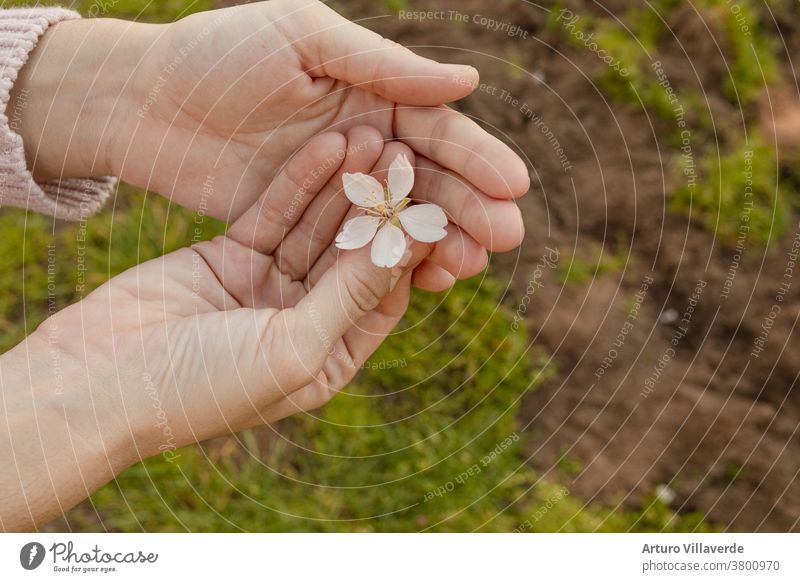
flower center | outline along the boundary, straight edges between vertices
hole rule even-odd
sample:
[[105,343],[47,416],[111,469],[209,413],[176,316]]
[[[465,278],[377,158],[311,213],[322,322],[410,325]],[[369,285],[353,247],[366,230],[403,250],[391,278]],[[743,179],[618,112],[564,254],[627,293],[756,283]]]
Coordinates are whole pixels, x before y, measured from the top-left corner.
[[395,206],[390,202],[391,198],[389,191],[385,189],[384,193],[385,201],[371,208],[363,208],[366,215],[376,217],[386,221],[391,221],[396,218],[400,211],[404,209],[408,204],[410,200],[407,198],[401,199]]
[[395,209],[388,205],[383,203],[371,208],[365,208],[363,209],[366,215],[372,216],[380,218],[384,220],[391,220],[395,215]]

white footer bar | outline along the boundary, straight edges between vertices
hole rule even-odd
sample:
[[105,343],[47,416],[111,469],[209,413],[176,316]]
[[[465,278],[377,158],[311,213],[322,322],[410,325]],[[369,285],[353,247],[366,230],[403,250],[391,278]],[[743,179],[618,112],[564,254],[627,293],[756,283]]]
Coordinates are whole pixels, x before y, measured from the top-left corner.
[[0,534],[0,580],[98,579],[119,581],[151,579],[166,580],[168,576],[200,575],[202,580],[258,575],[259,579],[347,581],[474,580],[579,580],[626,580],[800,581],[800,534],[380,534]]

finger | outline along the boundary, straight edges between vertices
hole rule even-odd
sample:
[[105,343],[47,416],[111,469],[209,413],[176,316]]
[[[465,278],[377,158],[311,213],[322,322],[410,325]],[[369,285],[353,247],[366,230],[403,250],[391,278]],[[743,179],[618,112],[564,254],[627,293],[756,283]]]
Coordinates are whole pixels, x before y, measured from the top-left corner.
[[457,279],[451,273],[434,263],[430,260],[426,258],[414,271],[412,281],[413,285],[418,288],[426,291],[435,292],[440,292],[451,288],[455,283]]
[[266,190],[252,206],[239,218],[233,224],[227,232],[228,237],[263,254],[271,254],[286,234],[302,216],[303,212],[317,193],[330,179],[339,168],[345,158],[346,140],[342,133],[328,132],[314,137],[287,162]]
[[280,401],[268,407],[264,411],[247,424],[245,428],[252,428],[269,424],[300,413],[312,411],[326,404],[334,394],[327,386],[320,382],[315,382],[289,395]]
[[524,162],[506,145],[479,127],[476,123],[465,116],[445,106],[435,107],[399,107],[395,108],[395,137],[406,143],[419,154],[458,174],[490,197],[501,199],[508,199],[520,196],[530,189],[530,178]]
[[413,168],[415,161],[415,157],[414,153],[410,147],[398,141],[388,141],[384,146],[381,154],[371,169],[370,174],[380,182],[386,185],[388,178],[388,170],[391,164],[398,155],[405,155]]
[[[307,275],[305,282],[306,287],[310,288],[316,285],[322,276],[335,264],[342,252],[334,244],[330,244],[323,253],[312,266]],[[351,206],[344,218],[341,222],[343,223],[361,214],[359,209],[352,205]],[[369,243],[366,248],[370,247]],[[342,228],[340,223],[339,228]]]
[[342,253],[338,260],[321,278],[305,298],[300,301],[294,309],[288,311],[289,324],[295,331],[292,335],[293,347],[312,367],[316,362],[320,367],[341,337],[367,313],[375,309],[405,273],[411,270],[430,253],[430,245],[413,243],[408,248],[399,264],[392,268],[375,267],[371,260],[369,247]]
[[342,177],[344,173],[369,172],[383,150],[383,138],[377,130],[368,126],[357,126],[348,131],[344,160],[336,172],[320,190],[293,228],[279,245],[275,254],[277,264],[281,270],[295,280],[305,279],[310,267],[331,244],[339,230],[342,221],[352,205],[343,192]]
[[[355,372],[362,366],[381,344],[389,333],[394,329],[405,313],[409,305],[411,281],[413,271],[408,271],[403,274],[394,288],[380,303],[377,308],[367,313],[353,326],[345,333],[342,339],[353,364],[349,366],[336,366],[336,361],[331,362],[332,366],[326,369],[327,374],[339,389],[345,386],[352,378]],[[337,369],[341,375],[337,377]]]
[[319,31],[315,34],[305,36],[296,46],[306,68],[312,77],[327,76],[344,81],[377,94],[392,101],[414,105],[436,105],[460,99],[471,93],[478,84],[479,78],[477,70],[470,66],[455,64],[443,64],[417,55],[410,50],[340,16],[320,2],[317,7],[320,12]]
[[315,381],[286,396],[277,402],[268,406],[247,424],[246,429],[272,423],[296,414],[314,410],[326,404],[337,392],[331,390],[324,380],[315,380]]
[[313,410],[322,406],[351,381],[401,319],[408,305],[411,273],[406,273],[400,280],[394,290],[386,296],[375,310],[369,312],[352,328],[346,332],[341,341],[343,349],[341,353],[346,355],[328,358],[319,379],[293,393],[289,394],[281,401],[266,408],[259,423],[272,422],[299,412]]
[[464,279],[469,278],[483,271],[488,263],[488,254],[486,249],[456,225],[449,223],[446,228],[448,234],[445,238],[436,243],[430,255],[426,260],[437,265],[458,279]]
[[415,180],[415,184],[410,196],[416,200],[431,202],[440,206],[451,220],[483,246],[491,251],[504,252],[517,247],[522,241],[524,234],[524,225],[519,207],[513,200],[499,200],[492,198],[477,190],[458,175],[421,156],[417,156]]

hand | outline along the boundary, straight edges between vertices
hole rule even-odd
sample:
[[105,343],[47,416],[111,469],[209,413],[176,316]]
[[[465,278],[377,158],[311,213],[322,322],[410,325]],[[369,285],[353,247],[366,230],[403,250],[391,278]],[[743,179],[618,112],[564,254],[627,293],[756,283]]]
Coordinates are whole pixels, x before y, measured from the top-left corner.
[[[10,492],[0,499],[0,523],[4,529],[29,528],[72,506],[133,462],[186,444],[265,423],[320,406],[347,384],[402,316],[408,303],[412,271],[431,252],[431,245],[412,244],[403,268],[385,269],[372,266],[367,248],[341,253],[332,244],[336,228],[315,232],[313,240],[327,243],[309,261],[308,247],[292,236],[304,211],[287,221],[288,236],[262,226],[271,217],[271,204],[294,199],[301,183],[311,195],[331,187],[343,170],[370,172],[381,180],[397,153],[411,153],[403,144],[372,142],[368,149],[349,148],[344,135],[328,132],[311,140],[281,171],[259,201],[234,224],[226,235],[142,264],[110,280],[80,302],[54,315],[2,361],[3,380],[9,383],[11,371],[27,368],[39,379],[31,395],[24,390],[9,391],[6,412],[14,438],[10,452],[0,443],[0,462],[22,459],[15,475],[0,477],[1,490]],[[61,382],[40,378],[55,360]],[[41,364],[31,366],[31,356]]]
[[[192,15],[170,25],[151,25],[103,19],[61,22],[44,36],[18,86],[30,86],[23,122],[24,136],[41,176],[114,174],[133,184],[160,193],[181,204],[227,221],[237,219],[257,198],[264,184],[270,183],[289,156],[312,137],[329,128],[343,133],[358,125],[372,125],[384,140],[397,139],[409,145],[417,155],[418,179],[412,197],[436,203],[446,211],[460,235],[446,238],[438,256],[464,254],[466,248],[506,251],[521,243],[523,231],[521,216],[513,198],[526,192],[530,183],[525,165],[510,149],[465,117],[441,104],[467,96],[478,83],[478,74],[471,66],[438,64],[346,20],[317,0],[274,0]],[[325,219],[337,226],[349,207],[345,199],[312,201],[307,218],[317,221],[325,208]]]

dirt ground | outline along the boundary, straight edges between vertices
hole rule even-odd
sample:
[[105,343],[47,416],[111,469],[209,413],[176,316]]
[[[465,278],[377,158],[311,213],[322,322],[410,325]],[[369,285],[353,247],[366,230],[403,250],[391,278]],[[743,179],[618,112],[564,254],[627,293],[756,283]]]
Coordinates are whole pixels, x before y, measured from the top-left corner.
[[[557,373],[528,398],[521,421],[527,428],[531,463],[544,472],[559,471],[579,496],[625,506],[640,503],[664,484],[675,494],[670,504],[679,511],[703,510],[710,520],[732,530],[800,531],[800,434],[800,394],[796,388],[800,357],[795,329],[800,311],[800,282],[786,276],[793,240],[800,231],[800,215],[792,214],[785,234],[767,250],[745,242],[738,252],[681,214],[668,210],[668,193],[674,189],[674,151],[663,139],[670,123],[646,111],[611,101],[591,80],[602,63],[594,53],[574,49],[562,35],[546,29],[547,11],[531,2],[434,1],[424,6],[470,14],[470,21],[401,19],[371,2],[358,0],[333,5],[351,18],[385,15],[363,24],[432,58],[476,64],[486,85],[459,107],[514,146],[529,161],[534,188],[521,202],[528,233],[520,252],[493,258],[494,273],[513,282],[506,299],[513,309],[527,292],[533,301],[525,316],[535,343],[548,349]],[[796,7],[776,12],[768,33],[787,39],[783,85],[772,95],[773,113],[765,116],[754,106],[741,113],[719,94],[725,71],[724,48],[694,11],[681,10],[670,24],[677,37],[660,47],[662,62],[673,83],[704,91],[719,140],[740,130],[742,116],[769,129],[775,123],[784,150],[792,149],[800,134],[796,85],[788,59],[800,62]],[[575,257],[594,263],[599,253],[625,259],[582,283],[563,284],[558,272]],[[567,2],[577,14],[615,13],[631,6],[625,2],[587,2]],[[478,15],[519,26],[521,30],[510,36],[472,19]],[[559,268],[538,268],[547,247],[559,250]],[[770,315],[782,284],[787,283],[779,313]],[[567,475],[562,457],[574,467]]]

